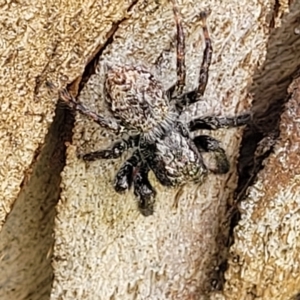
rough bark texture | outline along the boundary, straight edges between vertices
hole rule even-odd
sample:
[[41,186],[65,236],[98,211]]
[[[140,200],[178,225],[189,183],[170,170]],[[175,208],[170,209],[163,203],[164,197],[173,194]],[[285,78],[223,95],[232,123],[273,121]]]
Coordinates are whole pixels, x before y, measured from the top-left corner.
[[[300,224],[298,213],[300,205],[299,190],[299,166],[298,162],[299,148],[299,126],[298,122],[299,110],[299,80],[295,80],[288,92],[288,87],[292,79],[291,75],[299,76],[300,56],[299,48],[300,44],[300,1],[295,1],[291,7],[291,12],[282,19],[281,27],[272,32],[268,42],[266,59],[261,69],[255,73],[253,85],[248,89],[254,94],[253,109],[255,128],[248,128],[243,138],[243,146],[240,159],[242,168],[241,176],[246,171],[255,149],[252,145],[264,136],[272,135],[278,128],[280,135],[274,149],[274,153],[262,163],[265,167],[259,174],[253,187],[247,190],[249,195],[240,205],[241,219],[235,230],[234,237],[235,242],[230,251],[229,266],[225,276],[226,282],[224,293],[227,299],[295,299],[299,292],[299,274],[300,270],[298,229]],[[284,109],[283,116],[279,117]]]
[[[132,192],[119,196],[112,188],[113,177],[123,160],[97,161],[88,164],[76,158],[76,151],[85,152],[100,149],[109,145],[116,137],[81,116],[77,116],[72,147],[68,148],[67,165],[63,173],[63,188],[62,197],[57,207],[58,215],[55,229],[57,238],[54,250],[54,269],[55,275],[52,298],[108,299],[197,299],[205,297],[208,293],[222,285],[218,267],[223,263],[227,236],[227,228],[223,228],[227,199],[231,197],[236,185],[235,165],[241,131],[231,130],[215,133],[216,137],[220,138],[229,155],[233,167],[227,176],[212,176],[201,186],[187,186],[179,190],[166,189],[155,183],[158,194],[154,215],[145,219],[138,211]],[[234,114],[245,109],[249,100],[246,88],[266,49],[268,27],[267,16],[271,13],[272,3],[229,1],[221,5],[213,2],[184,1],[180,6],[184,21],[187,49],[187,90],[195,86],[202,57],[203,48],[201,27],[192,20],[195,13],[210,7],[213,11],[208,19],[213,42],[214,56],[209,82],[204,99],[190,111],[194,114]],[[130,18],[119,25],[112,42],[107,45],[101,56],[100,64],[80,94],[80,100],[97,111],[103,111],[102,85],[104,64],[144,64],[163,82],[166,89],[175,82],[175,24],[171,5],[167,2],[149,3],[138,2],[130,12]]]
[[0,299],[49,299],[53,276],[51,265],[55,208],[60,192],[60,173],[64,164],[64,136],[66,131],[59,124],[70,123],[64,120],[62,113],[58,115],[45,143],[45,137],[54,114],[55,103],[51,100],[44,84],[47,77],[55,82],[73,80],[80,75],[97,48],[106,42],[115,23],[126,17],[126,9],[132,4],[119,1],[111,2],[107,8],[90,1],[38,1],[8,1],[0,3],[0,26],[1,30],[0,45],[0,74],[1,82],[0,97],[1,101],[0,108],[0,155],[1,159],[0,176],[0,222],[2,230],[0,234]]
[[54,240],[53,234],[55,213],[55,206],[59,198],[60,191],[59,186],[61,181],[60,174],[63,168],[65,157],[65,148],[64,143],[67,139],[62,136],[61,132],[69,132],[68,136],[70,139],[71,127],[66,131],[66,124],[70,123],[65,117],[64,111],[58,111],[53,123],[46,138],[46,142],[42,148],[41,153],[37,156],[36,161],[31,167],[30,176],[26,177],[24,185],[15,202],[12,210],[7,218],[0,234],[0,251],[1,255],[0,272],[0,299],[49,299],[53,277],[53,271],[51,267],[51,258]]
[[[68,145],[66,166],[62,175],[62,191],[57,210],[54,253],[52,258],[52,237],[54,206],[60,191],[59,174],[64,162],[58,162],[64,158],[62,151],[65,131],[58,126],[65,120],[58,116],[43,148],[45,136],[53,117],[55,101],[51,101],[44,83],[47,78],[59,85],[66,85],[82,75],[85,67],[97,52],[101,52],[101,63],[145,64],[168,88],[175,80],[175,27],[171,5],[166,1],[112,1],[107,2],[81,1],[37,1],[1,3],[1,98],[1,168],[0,172],[1,190],[0,221],[4,224],[0,236],[0,299],[49,299],[52,275],[50,256],[53,260],[54,280],[50,299],[205,299],[211,291],[222,286],[219,268],[226,258],[227,226],[223,227],[227,202],[231,199],[236,186],[236,162],[241,132],[234,129],[212,134],[221,140],[228,153],[232,166],[229,175],[216,177],[212,175],[202,186],[187,186],[179,190],[169,190],[155,184],[158,194],[154,215],[147,218],[140,216],[133,196],[130,192],[124,196],[116,195],[110,182],[122,161],[99,161],[87,164],[76,158],[76,150],[89,151],[107,146],[115,137],[84,118],[77,115],[72,145]],[[269,50],[267,45],[270,23],[280,25],[280,16],[288,6],[282,2],[279,11],[273,1],[191,1],[185,0],[179,4],[187,37],[187,90],[196,85],[203,48],[201,27],[192,20],[196,12],[210,7],[212,11],[209,21],[214,51],[209,83],[203,100],[190,113],[231,115],[244,110],[251,100],[247,88],[257,67],[262,64]],[[238,271],[231,260],[224,293],[216,292],[211,294],[211,298],[244,299],[267,299],[271,295],[280,299],[280,291],[289,298],[298,292],[292,289],[298,281],[291,279],[293,274],[299,275],[299,268],[293,273],[289,267],[285,274],[279,266],[259,287],[258,282],[266,272],[253,273],[248,257],[242,255],[258,245],[255,241],[257,219],[264,220],[269,216],[274,221],[270,196],[270,210],[263,208],[254,218],[249,208],[236,230],[235,243],[231,251],[241,257]],[[80,100],[99,111],[103,109],[101,68],[97,67],[96,72],[85,85],[80,96]],[[286,265],[287,253],[296,254],[297,244],[292,251],[281,251],[279,255],[273,247],[268,257],[276,257]],[[295,52],[287,55],[288,62],[300,51],[299,45],[292,34],[287,37],[287,46],[293,40]],[[297,211],[297,197],[291,195],[286,209]],[[281,124],[293,124],[293,116],[287,112]],[[244,204],[263,205],[256,196]],[[272,228],[266,241],[276,237],[276,228]],[[291,75],[298,64],[296,60],[285,76]],[[242,226],[247,218],[253,218],[250,227]],[[285,280],[281,286],[276,283],[282,273]],[[266,252],[262,252],[263,258],[257,266],[264,266]],[[290,239],[282,238],[282,246],[290,244]],[[294,9],[299,12],[299,1],[294,1]],[[242,243],[245,232],[249,232],[246,243]],[[275,164],[276,170],[289,167]],[[280,221],[287,218],[282,209]],[[245,278],[245,270],[250,270],[248,274],[252,280]],[[296,187],[290,194],[297,195]],[[285,199],[283,194],[275,199]],[[274,10],[278,13],[273,20]],[[267,162],[272,169],[272,161]]]
[[300,81],[298,78],[291,87],[293,90],[292,97],[285,106],[285,110],[281,118],[280,127],[280,137],[274,149],[274,153],[264,162],[265,167],[260,173],[254,186],[250,188],[248,198],[242,202],[240,206],[242,217],[238,225],[235,229],[235,242],[230,251],[229,268],[226,273],[227,282],[225,286],[225,294],[227,299],[293,299],[300,291],[300,261],[299,257],[300,245],[299,233],[300,223],[299,211],[300,207],[300,186],[299,182],[300,166],[299,162],[300,136],[299,118],[300,110]]

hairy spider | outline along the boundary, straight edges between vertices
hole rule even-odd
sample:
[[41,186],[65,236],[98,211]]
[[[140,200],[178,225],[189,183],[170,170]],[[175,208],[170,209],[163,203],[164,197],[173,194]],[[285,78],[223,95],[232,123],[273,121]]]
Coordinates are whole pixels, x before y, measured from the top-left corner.
[[[198,87],[189,92],[183,93],[186,75],[185,66],[185,38],[180,14],[174,0],[171,0],[177,31],[177,81],[167,92],[158,80],[145,68],[141,66],[117,66],[109,67],[105,75],[104,92],[107,106],[113,118],[105,117],[90,110],[83,104],[75,100],[66,89],[59,91],[61,99],[73,109],[90,118],[101,126],[117,133],[125,131],[129,132],[129,137],[116,142],[108,149],[92,152],[78,156],[89,162],[98,159],[110,159],[119,158],[128,148],[134,148],[133,154],[123,164],[116,175],[114,183],[115,190],[120,193],[134,187],[134,193],[138,200],[138,206],[141,213],[145,216],[153,214],[154,205],[156,192],[148,180],[148,174],[151,169],[160,183],[165,186],[177,186],[191,181],[201,183],[209,171],[219,174],[227,173],[229,169],[229,163],[225,152],[216,139],[206,135],[199,135],[193,138],[190,136],[190,132],[202,129],[214,130],[245,125],[250,121],[250,114],[246,113],[238,116],[228,117],[209,116],[196,118],[186,124],[179,120],[184,108],[200,99],[204,93],[208,79],[208,72],[213,51],[206,23],[207,13],[203,11],[197,16],[201,19],[205,42],[205,47],[199,77]],[[202,156],[202,152],[213,152],[216,163],[216,168],[210,171],[205,164]],[[54,84],[47,82],[50,88],[55,89]]]

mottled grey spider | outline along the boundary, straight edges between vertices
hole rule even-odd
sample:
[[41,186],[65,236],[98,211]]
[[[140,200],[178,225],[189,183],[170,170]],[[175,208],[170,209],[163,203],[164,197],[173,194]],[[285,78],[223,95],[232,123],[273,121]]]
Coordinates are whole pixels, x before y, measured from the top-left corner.
[[[118,133],[127,131],[130,136],[115,143],[108,149],[92,152],[87,154],[79,155],[83,160],[90,161],[101,159],[119,158],[128,148],[135,148],[130,158],[126,160],[117,173],[115,178],[114,187],[117,192],[123,192],[129,189],[133,185],[135,195],[138,199],[138,206],[141,213],[145,216],[153,214],[154,205],[156,192],[148,180],[148,174],[151,169],[160,183],[165,186],[178,186],[190,181],[201,183],[208,172],[208,168],[205,164],[201,152],[213,152],[216,162],[216,168],[209,170],[220,175],[229,171],[229,163],[225,152],[216,139],[206,135],[201,135],[191,138],[190,132],[201,129],[215,130],[219,128],[225,128],[241,126],[249,122],[251,116],[247,113],[232,117],[222,117],[212,116],[196,118],[186,124],[179,120],[184,108],[200,99],[204,93],[208,79],[208,72],[213,51],[206,23],[207,12],[199,13],[205,40],[205,47],[199,77],[199,83],[197,88],[189,92],[183,93],[186,75],[185,66],[185,38],[183,30],[181,16],[174,1],[172,2],[177,32],[177,81],[167,92],[158,80],[145,68],[141,66],[119,66],[109,67],[105,75],[104,92],[108,108],[114,118],[108,118],[92,111],[72,97],[66,89],[60,91],[60,98],[73,109],[90,118],[101,126]],[[54,85],[48,82],[50,88],[55,89]]]

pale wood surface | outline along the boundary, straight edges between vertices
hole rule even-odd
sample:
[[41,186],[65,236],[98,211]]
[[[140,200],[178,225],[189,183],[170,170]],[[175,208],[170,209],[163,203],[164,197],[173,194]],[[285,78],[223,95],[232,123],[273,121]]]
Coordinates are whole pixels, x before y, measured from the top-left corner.
[[[212,134],[222,140],[233,166],[227,176],[210,176],[202,186],[188,186],[180,190],[168,190],[155,183],[158,194],[155,216],[145,218],[138,214],[132,193],[120,197],[113,191],[111,181],[122,160],[86,163],[77,159],[75,153],[77,149],[84,151],[98,149],[108,144],[114,138],[81,116],[76,117],[73,142],[67,151],[67,164],[62,175],[62,192],[54,228],[55,242],[53,257],[51,250],[51,228],[45,229],[55,210],[48,210],[38,224],[34,221],[39,209],[37,195],[44,195],[38,188],[26,191],[26,186],[53,186],[41,201],[57,198],[59,180],[50,181],[37,172],[36,154],[41,153],[38,145],[42,145],[54,112],[55,96],[50,97],[44,85],[46,78],[62,85],[69,83],[82,74],[84,67],[97,51],[103,47],[115,28],[117,29],[111,42],[106,45],[101,59],[106,63],[145,64],[168,88],[175,80],[174,34],[175,28],[170,3],[163,1],[136,2],[46,1],[12,2],[1,7],[2,32],[1,37],[1,124],[1,200],[0,217],[5,226],[0,234],[0,293],[1,299],[49,299],[51,279],[50,259],[53,258],[54,281],[50,299],[207,299],[209,291],[213,299],[272,299],[287,299],[296,293],[298,268],[292,273],[289,265],[298,266],[293,253],[297,253],[297,237],[293,249],[275,254],[257,250],[262,241],[254,239],[259,222],[246,212],[236,230],[236,242],[231,251],[241,257],[238,270],[231,260],[224,292],[212,292],[214,285],[221,286],[217,266],[225,259],[226,251],[224,242],[227,238],[227,228],[223,228],[225,208],[236,186],[235,164],[242,131],[232,130]],[[209,7],[212,11],[208,22],[213,42],[214,53],[209,82],[204,99],[191,113],[232,115],[247,108],[251,99],[247,90],[258,65],[263,65],[268,49],[269,24],[274,8],[274,1],[184,1],[180,5],[187,37],[187,89],[195,86],[203,48],[201,27],[192,20],[196,12]],[[93,76],[81,96],[81,100],[96,109],[102,110],[101,73]],[[285,273],[279,266],[269,277],[263,277],[270,261],[266,257],[277,257],[273,265],[287,266]],[[264,220],[273,215],[271,207],[259,209],[258,219]],[[295,189],[291,193],[287,208],[298,206]],[[264,244],[276,237],[276,228],[263,238]],[[244,254],[251,248],[254,265]],[[283,212],[276,220],[288,223]],[[289,245],[290,239],[281,239],[281,246]],[[46,166],[50,159],[44,156],[45,172],[50,171]],[[248,200],[243,205],[258,205],[256,201]],[[281,128],[294,119],[287,116]],[[290,31],[286,41],[295,41]],[[274,22],[279,26],[281,13]],[[300,53],[296,39],[295,53]],[[295,54],[291,52],[287,57],[288,61]],[[286,72],[291,73],[297,62]],[[280,278],[284,279],[282,285],[277,284]],[[253,265],[262,271],[254,272]],[[281,287],[286,288],[281,295]],[[39,234],[43,229],[47,233]]]

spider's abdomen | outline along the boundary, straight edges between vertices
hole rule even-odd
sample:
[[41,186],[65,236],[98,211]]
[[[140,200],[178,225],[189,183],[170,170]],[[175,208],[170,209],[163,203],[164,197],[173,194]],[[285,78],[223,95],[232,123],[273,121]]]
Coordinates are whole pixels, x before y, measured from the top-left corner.
[[152,74],[142,67],[124,66],[115,66],[107,71],[105,82],[105,90],[109,107],[114,117],[118,118],[126,128],[137,130],[144,133],[150,132],[168,117],[170,108],[169,104],[169,100],[160,82],[156,80]]
[[163,185],[170,186],[175,186],[187,183],[188,182],[202,182],[207,173],[207,169],[203,161],[201,154],[199,153],[192,140],[181,135],[178,131],[174,130],[161,139],[156,140],[155,151],[154,155],[147,161],[157,178]]

